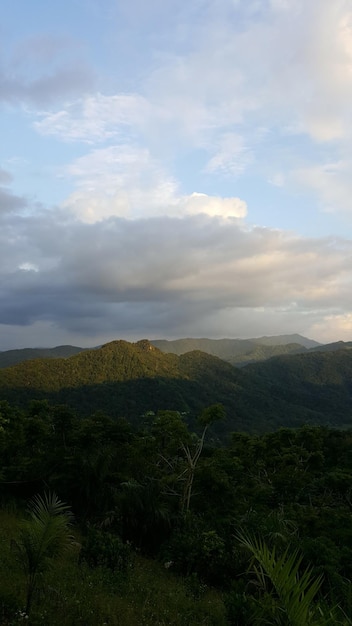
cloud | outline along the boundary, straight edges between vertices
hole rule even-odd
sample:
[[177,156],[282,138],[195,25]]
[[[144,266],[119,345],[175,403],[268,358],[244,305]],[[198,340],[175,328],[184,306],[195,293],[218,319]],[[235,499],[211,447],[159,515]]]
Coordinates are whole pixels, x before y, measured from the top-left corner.
[[[348,240],[330,238],[310,239],[275,230],[244,225],[241,221],[203,214],[131,219],[111,217],[92,224],[79,221],[66,211],[43,211],[11,221],[9,217],[1,224],[0,235],[1,299],[0,324],[12,326],[53,325],[53,336],[64,337],[76,335],[86,342],[103,335],[112,337],[169,336],[201,333],[216,336],[238,336],[239,332],[253,337],[276,327],[276,333],[316,328],[323,316],[347,316],[352,307],[351,273],[352,245]],[[8,237],[15,225],[16,239]]]
[[245,202],[238,198],[226,198],[210,196],[206,194],[194,192],[191,195],[184,198],[178,203],[184,207],[186,213],[193,214],[203,213],[210,216],[232,217],[241,218],[246,216],[247,212],[247,206]]
[[[269,151],[273,161],[278,144],[285,142],[285,157],[280,165],[280,179],[284,184],[290,180],[292,171],[324,168],[327,162],[345,160],[351,137],[352,85],[352,10],[347,0],[325,1],[307,3],[302,0],[273,0],[267,3],[250,2],[246,3],[219,0],[213,4],[202,0],[187,10],[174,2],[167,16],[156,0],[148,6],[148,18],[141,20],[146,11],[139,1],[134,0],[129,6],[118,10],[118,16],[135,34],[143,23],[144,35],[148,39],[153,15],[162,13],[167,33],[152,31],[154,56],[145,67],[134,91],[117,92],[112,94],[91,93],[40,114],[34,125],[38,132],[66,141],[92,144],[104,143],[116,152],[128,144],[148,153],[155,162],[164,160],[172,173],[173,162],[185,157],[185,162],[200,163],[193,166],[195,175],[209,175],[214,181],[241,176],[250,168],[271,181],[277,180],[277,164],[271,166],[267,156]],[[295,181],[306,186],[314,174],[307,172],[305,177],[296,175]],[[348,177],[352,176],[352,167],[348,162]],[[311,158],[311,164],[306,162],[307,152]],[[330,154],[324,152],[325,146],[329,146]],[[108,215],[104,207],[101,215]],[[312,180],[313,190],[318,185]]]
[[165,172],[162,165],[152,157],[148,149],[128,144],[93,150],[84,156],[78,159],[65,169],[64,174],[74,179],[77,185],[76,189],[65,202],[65,206],[84,221],[92,223],[110,216],[128,216],[137,217],[164,212],[166,207],[174,204],[178,185],[174,179]]
[[351,213],[352,179],[351,180],[352,162],[349,158],[333,162],[327,163],[320,165],[311,165],[293,170],[290,175],[293,181],[314,191],[319,198],[321,203],[325,210],[331,213],[341,211],[346,214]]
[[[17,211],[26,207],[27,205],[27,201],[25,198],[15,195],[11,192],[6,189],[0,187],[0,213],[11,212]],[[5,182],[8,182],[8,180],[4,174],[2,178],[5,178]],[[0,173],[0,183],[1,181],[1,171]]]
[[248,98],[253,97],[256,89],[256,110],[259,116],[264,113],[267,121],[274,125],[287,126],[290,132],[305,133],[317,142],[327,142],[338,139],[343,140],[350,135],[351,123],[352,81],[352,10],[349,2],[341,0],[332,3],[327,0],[307,3],[302,0],[288,0],[284,2],[271,2],[272,14],[265,12],[258,20],[252,20],[239,36],[235,37],[228,56],[226,66],[229,72],[230,56],[238,55],[239,61],[234,58],[235,66],[245,79],[243,86]]
[[130,136],[139,131],[145,125],[148,115],[150,115],[148,102],[141,96],[137,94],[120,94],[112,96],[106,96],[98,93],[72,103],[62,110],[53,113],[45,114],[42,120],[34,123],[34,127],[43,135],[51,135],[59,137],[61,140],[85,142],[89,144],[113,138],[125,137],[127,131]]
[[52,103],[67,96],[76,94],[86,90],[91,86],[92,80],[90,73],[85,67],[76,66],[67,68],[58,69],[49,76],[45,76],[29,81],[10,77],[0,74],[0,100],[13,105],[24,103],[28,103],[38,105]]
[[135,218],[151,217],[159,215],[176,216],[200,213],[223,216],[244,217],[247,210],[246,203],[238,198],[223,198],[195,192],[189,195],[182,195],[175,180],[164,169],[161,163],[150,155],[147,149],[128,144],[93,150],[74,162],[66,169],[65,173],[76,180],[77,188],[65,202],[65,206],[83,221],[93,223],[112,216]]
[[51,104],[56,104],[66,98],[80,95],[91,89],[94,83],[94,73],[87,63],[79,58],[77,45],[67,38],[43,36],[38,36],[25,39],[16,47],[7,51],[7,59],[3,50],[2,55],[4,59],[3,65],[6,69],[0,69],[0,102],[12,105],[27,105],[41,106]]
[[0,169],[0,184],[3,185],[7,185],[11,183],[13,179],[11,174],[5,170],[1,168]]
[[[190,3],[151,1],[147,6],[139,0],[115,8],[127,25],[101,75],[101,93],[96,91],[93,75],[73,41],[48,37],[31,38],[9,52],[8,71],[0,73],[0,97],[5,104],[25,105],[27,118],[41,137],[38,146],[51,146],[54,139],[62,143],[49,166],[71,189],[61,207],[36,206],[9,187],[12,175],[0,169],[0,295],[1,299],[0,322],[10,338],[27,327],[35,338],[80,338],[86,343],[101,337],[175,336],[179,335],[248,336],[296,331],[318,337],[338,332],[348,335],[351,305],[351,241],[341,238],[305,238],[288,232],[250,225],[245,194],[250,174],[255,182],[271,181],[270,193],[284,198],[283,188],[292,185],[314,191],[325,210],[350,212],[352,165],[350,157],[352,96],[352,8],[347,0],[305,2],[301,0],[235,1],[219,0]],[[114,59],[138,47],[128,68],[115,69]],[[255,198],[256,189],[249,190],[260,211],[272,198]],[[130,34],[142,33],[143,39],[122,44]],[[141,64],[129,74],[136,58]],[[155,21],[160,15],[161,23],[156,33]]]
[[349,312],[340,314],[332,313],[328,315],[323,315],[313,322],[309,331],[313,337],[315,336],[319,337],[321,342],[324,343],[336,342],[337,340],[346,341],[351,341],[352,333],[352,314]]
[[209,160],[206,167],[206,171],[212,173],[220,171],[222,173],[234,176],[238,176],[243,173],[252,160],[252,151],[245,145],[242,137],[234,133],[225,133],[218,138],[217,147],[213,146],[213,155]]
[[213,11],[202,4],[202,10],[194,27],[192,48],[183,54],[167,55],[146,81],[145,90],[150,101],[157,101],[162,110],[167,112],[163,120],[163,130],[170,123],[169,135],[204,150],[209,154],[207,170],[210,174],[240,175],[254,162],[258,169],[269,168],[265,149],[259,149],[269,134],[268,141],[285,141],[286,164],[301,163],[305,158],[307,141],[309,154],[316,145],[315,158],[320,165],[327,158],[323,151],[324,146],[329,145],[330,149],[338,151],[344,146],[348,150],[351,137],[352,85],[352,8],[347,0],[308,2],[301,0],[274,1],[270,3],[248,3],[247,10],[243,3],[217,2]]

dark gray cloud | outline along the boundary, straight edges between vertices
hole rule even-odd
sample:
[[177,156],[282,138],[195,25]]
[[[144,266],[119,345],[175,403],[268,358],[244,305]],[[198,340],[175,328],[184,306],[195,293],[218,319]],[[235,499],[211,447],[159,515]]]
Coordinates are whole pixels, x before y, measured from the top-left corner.
[[12,175],[7,171],[3,169],[0,166],[0,185],[7,185],[11,183],[13,179]]
[[[15,195],[11,192],[4,188],[0,187],[0,213],[15,211],[22,209],[27,206],[27,201],[25,198]],[[0,183],[1,181],[1,170],[0,172]]]
[[21,41],[16,47],[2,52],[2,62],[0,66],[0,102],[16,105],[20,103],[32,104],[38,106],[52,103],[56,104],[64,98],[80,95],[90,90],[94,84],[95,78],[92,69],[80,56],[78,43],[67,38],[61,37],[39,35]]
[[[0,311],[0,324],[25,326],[37,323],[50,323],[64,332],[92,338],[105,333],[113,337],[130,335],[169,336],[200,333],[220,336],[237,334],[231,327],[236,322],[242,330],[246,322],[258,320],[258,310],[267,324],[270,316],[272,326],[278,318],[285,331],[287,324],[297,322],[293,330],[302,330],[302,319],[316,320],[317,315],[348,312],[352,306],[351,272],[352,262],[352,243],[341,239],[309,239],[266,228],[243,228],[238,220],[212,218],[202,215],[179,218],[164,217],[136,220],[113,218],[93,224],[83,223],[58,210],[46,211],[42,209],[31,216],[4,220],[0,235],[0,299],[3,304]],[[16,238],[8,236],[16,231]]]
[[28,102],[37,105],[41,105],[51,103],[57,103],[57,100],[86,92],[92,87],[94,81],[92,73],[87,67],[80,66],[57,69],[49,75],[42,76],[33,80],[29,80],[18,78],[13,78],[0,73],[0,101],[16,105],[21,102]]

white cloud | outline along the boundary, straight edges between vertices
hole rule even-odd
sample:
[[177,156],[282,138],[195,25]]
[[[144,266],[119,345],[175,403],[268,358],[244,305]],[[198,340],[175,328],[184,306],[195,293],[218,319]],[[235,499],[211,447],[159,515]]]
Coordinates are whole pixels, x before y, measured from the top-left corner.
[[121,94],[110,96],[105,96],[99,93],[67,105],[65,109],[52,113],[41,113],[42,119],[33,124],[37,131],[44,135],[52,135],[67,141],[80,141],[88,143],[100,142],[108,139],[125,137],[126,133],[132,135],[138,133],[145,124],[147,119],[150,115],[148,102],[143,97],[136,94]]
[[246,216],[247,210],[247,206],[245,202],[238,198],[225,198],[210,196],[206,194],[194,192],[180,201],[180,205],[184,207],[186,213],[193,214],[198,214],[203,213],[210,216],[231,217],[242,218]]
[[[269,2],[234,3],[227,0],[218,0],[215,4],[201,1],[189,11],[195,16],[192,31],[185,17],[189,12],[181,9],[174,3],[172,7],[175,30],[180,23],[192,37],[192,45],[181,37],[183,45],[178,45],[171,35],[170,49],[161,35],[162,47],[155,52],[152,69],[146,70],[135,91],[107,95],[100,93],[90,94],[55,111],[46,111],[34,125],[38,132],[66,141],[78,141],[93,144],[106,141],[115,153],[129,143],[132,150],[144,151],[154,163],[168,160],[168,169],[172,171],[173,160],[184,154],[191,168],[193,150],[202,151],[203,162],[194,174],[207,174],[215,178],[241,176],[250,166],[258,172],[265,170],[265,179],[277,181],[277,164],[271,170],[262,145],[265,141],[274,153],[273,137],[286,141],[286,160],[281,166],[280,185],[291,178],[285,168],[297,170],[308,169],[299,139],[303,136],[320,147],[330,143],[338,161],[345,157],[336,153],[344,146],[348,150],[352,125],[352,10],[348,0],[320,0],[307,3],[302,0],[273,0]],[[124,196],[124,184],[115,200],[116,209],[113,214],[130,214],[131,206]],[[312,171],[305,174],[306,181],[326,165],[326,155],[318,153],[313,157]],[[130,21],[140,3],[135,1],[123,14]],[[159,193],[163,203],[172,201],[172,193],[167,182],[167,190]],[[303,173],[295,177],[296,183],[304,178]],[[74,197],[77,206],[80,194],[79,189]],[[107,209],[102,207],[101,216],[108,215]],[[151,11],[158,11],[158,5],[152,4]],[[348,176],[352,178],[352,168],[349,163]]]
[[138,146],[128,145],[122,145],[93,150],[85,156],[78,159],[69,166],[66,171],[68,175],[77,181],[77,190],[71,194],[65,203],[78,217],[84,221],[93,222],[111,216],[125,216],[140,217],[144,215],[158,214],[164,211],[166,206],[174,204],[177,185],[173,178],[167,175],[160,164],[152,158],[148,150]]
[[337,314],[323,315],[311,325],[311,327],[307,329],[311,337],[319,337],[319,340],[323,343],[328,343],[340,340],[345,341],[352,341],[352,313],[346,312],[347,313]]
[[242,137],[235,133],[225,133],[218,138],[217,146],[213,145],[211,149],[215,152],[208,162],[206,167],[206,171],[212,173],[220,171],[220,172],[234,176],[241,175],[245,170],[253,158],[250,149],[245,145]]
[[149,217],[160,215],[173,216],[203,213],[211,216],[234,217],[245,217],[247,210],[246,203],[238,198],[223,198],[196,192],[185,196],[180,193],[176,181],[164,171],[162,165],[152,158],[148,150],[129,145],[121,145],[108,148],[93,150],[88,154],[78,159],[67,168],[67,174],[76,180],[78,189],[65,201],[65,206],[83,221],[92,223],[113,216],[134,218]]
[[252,11],[251,19],[243,19],[243,5],[230,11],[230,2],[218,3],[218,16],[203,13],[203,21],[194,31],[195,43],[193,50],[186,55],[170,56],[151,76],[147,85],[149,97],[157,99],[172,120],[178,133],[184,133],[193,144],[204,145],[213,141],[215,166],[217,162],[218,133],[237,132],[244,122],[251,126],[265,126],[296,134],[304,133],[314,141],[323,142],[334,140],[344,141],[351,136],[352,84],[352,8],[347,0],[325,0],[306,2],[299,0],[271,2],[271,10],[263,3],[257,3],[257,12]]
[[322,205],[326,211],[333,213],[337,211],[341,211],[347,214],[351,213],[352,209],[351,201],[352,193],[352,160],[340,160],[340,161],[328,163],[321,165],[313,165],[298,169],[291,172],[292,180],[315,191],[319,198]]

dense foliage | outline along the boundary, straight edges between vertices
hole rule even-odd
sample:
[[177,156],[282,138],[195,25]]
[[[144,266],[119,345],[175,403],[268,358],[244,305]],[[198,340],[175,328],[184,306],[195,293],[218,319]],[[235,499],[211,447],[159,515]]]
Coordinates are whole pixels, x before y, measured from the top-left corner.
[[[165,576],[180,580],[197,602],[202,619],[183,617],[184,621],[156,621],[156,617],[129,623],[240,624],[292,624],[305,611],[304,624],[351,624],[352,531],[352,431],[309,426],[257,435],[234,432],[226,445],[211,445],[211,429],[224,412],[221,405],[209,406],[198,414],[198,436],[189,427],[179,412],[166,410],[144,414],[137,427],[123,418],[113,419],[102,412],[81,416],[66,405],[52,405],[45,401],[34,401],[24,410],[3,400],[0,405],[1,498],[4,508],[14,501],[18,505],[39,493],[54,493],[71,508],[82,536],[75,561],[65,567],[75,568],[77,579],[100,572],[107,586],[114,580],[115,598],[118,580],[120,596],[129,593],[128,580],[142,554],[166,565]],[[12,610],[25,607],[25,586],[16,601],[0,571],[0,594],[3,623],[15,623]],[[40,611],[51,611],[56,601],[49,593],[44,601],[38,592],[32,600],[31,623],[40,623]],[[206,614],[200,600],[212,586],[220,592]],[[60,579],[58,561],[57,584],[68,605],[72,604],[71,593]],[[71,614],[70,624],[94,624],[94,619]],[[50,584],[52,573],[43,571],[43,579],[36,579],[36,588]],[[189,608],[184,595],[178,614]],[[107,618],[100,606],[99,618],[102,624]],[[109,624],[122,624],[109,613]]]

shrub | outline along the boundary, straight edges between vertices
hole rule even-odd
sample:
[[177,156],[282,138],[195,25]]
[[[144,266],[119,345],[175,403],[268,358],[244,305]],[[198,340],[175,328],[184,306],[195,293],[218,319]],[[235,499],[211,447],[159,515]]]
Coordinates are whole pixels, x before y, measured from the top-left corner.
[[133,554],[130,545],[123,542],[119,536],[113,534],[92,526],[90,526],[83,543],[80,555],[80,559],[85,561],[91,567],[95,567],[99,566],[108,568],[114,571],[126,572],[133,564]]

